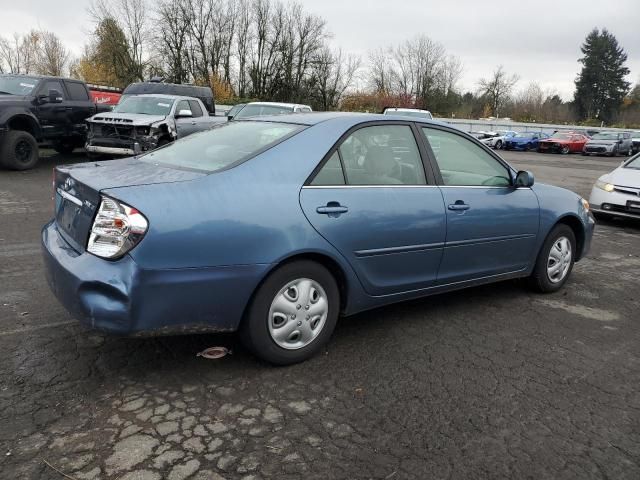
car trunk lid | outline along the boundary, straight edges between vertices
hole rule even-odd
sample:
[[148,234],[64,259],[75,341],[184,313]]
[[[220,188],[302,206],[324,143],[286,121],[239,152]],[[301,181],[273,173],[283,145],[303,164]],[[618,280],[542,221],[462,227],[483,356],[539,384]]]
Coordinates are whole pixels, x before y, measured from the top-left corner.
[[95,215],[101,200],[101,192],[106,189],[164,183],[187,181],[202,177],[205,173],[163,167],[150,163],[142,162],[134,158],[104,162],[100,162],[61,166],[54,168],[55,215],[57,226],[62,235],[75,250],[84,252]]

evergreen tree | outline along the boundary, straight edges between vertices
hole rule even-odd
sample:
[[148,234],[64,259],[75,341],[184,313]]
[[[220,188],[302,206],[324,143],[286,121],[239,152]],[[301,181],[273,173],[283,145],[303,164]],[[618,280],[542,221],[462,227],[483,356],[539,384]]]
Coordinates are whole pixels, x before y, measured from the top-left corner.
[[579,61],[583,65],[582,70],[575,82],[574,105],[579,119],[588,119],[597,118],[609,123],[616,118],[625,96],[629,91],[630,83],[624,79],[629,73],[629,69],[625,65],[627,55],[614,36],[605,29],[601,31],[594,29],[587,36],[581,48],[583,56]]

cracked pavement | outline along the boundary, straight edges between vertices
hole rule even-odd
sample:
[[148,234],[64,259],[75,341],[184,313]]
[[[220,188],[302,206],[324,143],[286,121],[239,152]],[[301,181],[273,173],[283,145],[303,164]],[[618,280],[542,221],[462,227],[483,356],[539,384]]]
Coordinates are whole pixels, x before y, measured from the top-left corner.
[[[55,163],[83,161],[81,152],[65,158],[49,153],[36,170],[25,172],[0,171],[0,477],[8,479],[63,479],[58,470],[75,479],[138,480],[307,479],[480,479],[519,478],[552,479],[640,479],[640,222],[599,222],[590,255],[577,265],[566,288],[554,295],[536,295],[519,282],[506,282],[387,307],[341,320],[325,352],[306,363],[282,369],[262,364],[241,349],[233,335],[209,335],[137,339],[116,338],[83,329],[56,303],[44,280],[39,250],[39,230],[51,215],[51,168]],[[614,168],[621,160],[507,152],[504,156],[517,167],[532,170],[538,180],[569,188],[587,197],[596,177]],[[196,353],[214,344],[230,347],[234,354],[214,361],[196,357]]]

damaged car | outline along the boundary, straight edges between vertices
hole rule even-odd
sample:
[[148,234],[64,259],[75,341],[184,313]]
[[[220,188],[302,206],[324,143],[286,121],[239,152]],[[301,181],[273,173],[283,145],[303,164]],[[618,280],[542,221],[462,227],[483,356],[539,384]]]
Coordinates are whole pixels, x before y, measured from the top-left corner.
[[130,156],[152,150],[194,133],[208,129],[214,125],[226,121],[226,118],[210,116],[201,100],[192,97],[152,94],[127,97],[110,112],[95,115],[87,120],[89,127],[85,149],[90,156]]

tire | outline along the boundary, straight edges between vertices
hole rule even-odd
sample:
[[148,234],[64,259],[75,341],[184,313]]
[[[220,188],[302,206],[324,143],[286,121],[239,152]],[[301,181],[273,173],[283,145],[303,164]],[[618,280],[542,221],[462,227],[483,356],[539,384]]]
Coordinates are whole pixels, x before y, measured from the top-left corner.
[[67,142],[60,142],[53,145],[53,148],[57,153],[66,155],[70,154],[74,151],[76,147],[73,143]]
[[560,154],[566,155],[570,153],[570,148],[571,147],[567,146],[562,147]]
[[[340,296],[338,286],[332,274],[319,263],[304,260],[286,264],[271,273],[256,291],[240,327],[240,337],[244,345],[257,357],[275,365],[288,365],[301,362],[315,355],[328,341],[335,327],[338,318],[340,306]],[[306,310],[314,311],[314,302],[308,298],[312,295],[317,295],[315,316],[306,314]],[[279,329],[283,329],[281,339],[276,337]],[[322,308],[322,299],[326,304],[326,308]]]
[[[538,255],[534,269],[529,279],[532,287],[536,290],[543,293],[550,293],[560,290],[564,285],[571,274],[575,261],[575,256],[577,252],[575,236],[572,229],[568,226],[564,224],[558,224],[551,231],[547,237]],[[559,252],[557,245],[561,243],[565,245],[564,240],[570,245],[569,256],[562,255],[559,260],[552,259],[551,253],[554,248],[557,256]],[[554,266],[560,264],[559,270],[555,276],[549,273]]]
[[587,153],[583,151],[581,151],[581,155],[583,156],[587,156]]
[[529,152],[530,151],[531,151],[533,147],[531,143],[527,143],[525,147],[525,151]]
[[38,144],[34,137],[26,131],[10,130],[5,134],[3,145],[0,146],[0,162],[4,167],[14,170],[26,170],[34,168],[38,162],[39,158]]
[[633,155],[633,148],[630,147],[626,155],[627,156],[629,157]]
[[503,141],[499,140],[495,143],[494,148],[494,149],[498,150],[502,149],[502,142]]

